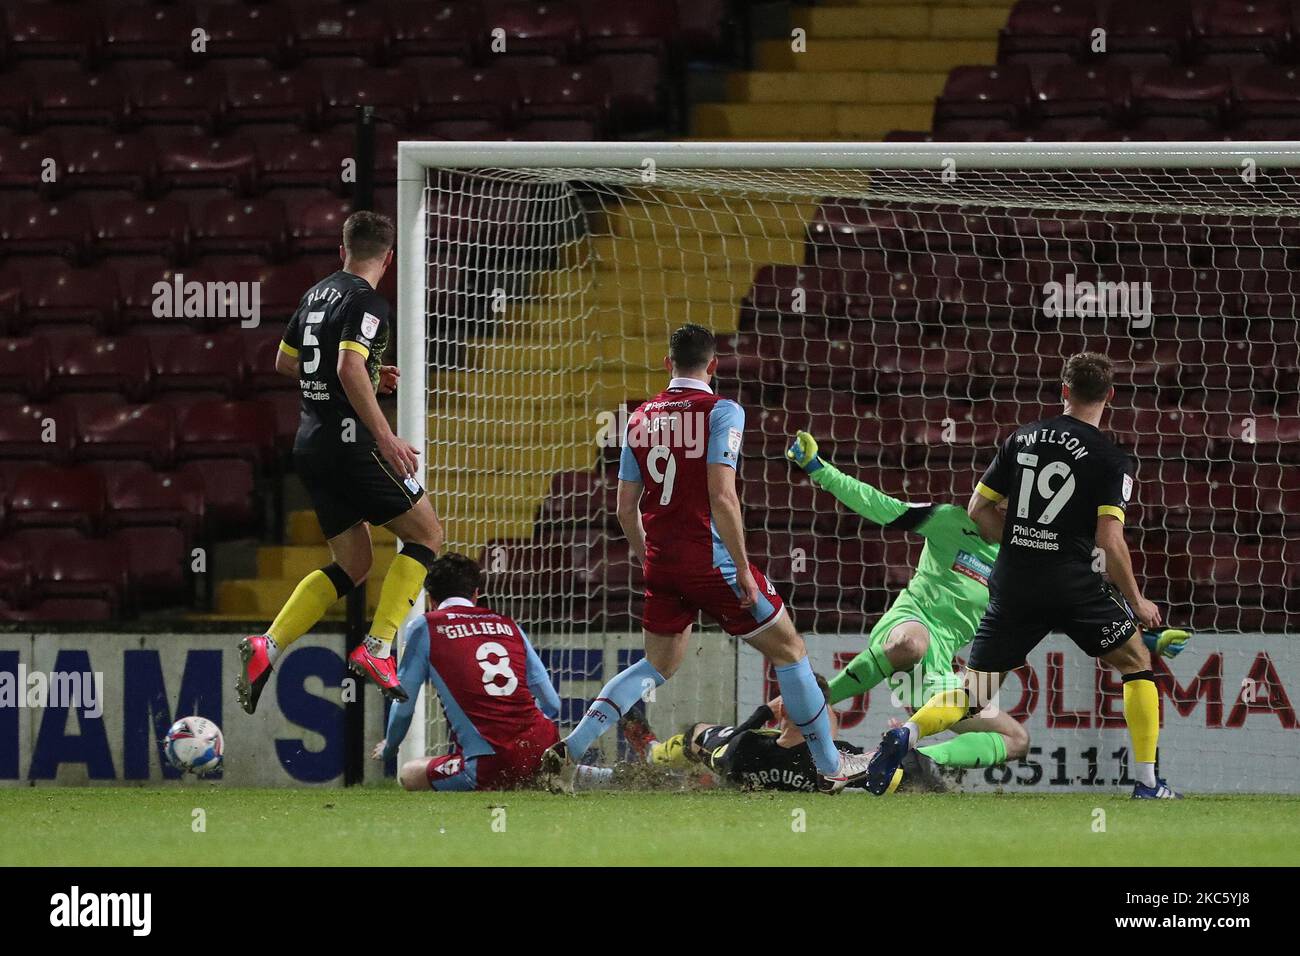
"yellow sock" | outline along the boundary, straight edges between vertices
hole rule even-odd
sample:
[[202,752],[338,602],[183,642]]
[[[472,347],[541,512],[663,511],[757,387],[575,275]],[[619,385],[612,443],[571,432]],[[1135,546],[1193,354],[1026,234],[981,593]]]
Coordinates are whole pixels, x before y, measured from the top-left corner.
[[336,564],[323,569],[315,570],[301,580],[266,632],[275,642],[279,649],[283,650],[317,623],[335,601],[352,589],[353,584]]
[[910,721],[917,726],[920,737],[926,737],[942,732],[961,720],[967,715],[969,704],[967,692],[963,689],[958,688],[940,692],[933,697],[920,709],[911,716]]
[[1131,739],[1134,759],[1137,763],[1155,763],[1159,730],[1159,695],[1151,671],[1123,676],[1123,693],[1124,715]]
[[415,547],[407,545],[394,559],[385,577],[374,619],[369,632],[371,637],[384,642],[391,642],[406,616],[410,611],[422,587],[427,573],[426,564],[407,554]]

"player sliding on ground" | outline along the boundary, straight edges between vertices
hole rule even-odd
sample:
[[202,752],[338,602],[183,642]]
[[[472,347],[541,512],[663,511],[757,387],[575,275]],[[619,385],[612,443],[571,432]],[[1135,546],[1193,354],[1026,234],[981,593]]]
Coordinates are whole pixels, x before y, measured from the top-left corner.
[[[1098,429],[1105,407],[1114,394],[1111,362],[1103,355],[1084,352],[1069,358],[1063,376],[1064,413],[1017,429],[1005,440],[972,496],[967,512],[987,540],[1000,540],[1002,545],[989,580],[990,601],[974,636],[964,688],[939,692],[902,726],[887,731],[872,761],[867,789],[883,794],[904,755],[923,737],[948,729],[993,705],[1003,674],[1023,664],[1029,651],[1053,628],[1060,628],[1089,656],[1101,658],[1122,674],[1124,712],[1131,739],[1137,777],[1133,798],[1175,798],[1179,796],[1155,775],[1160,706],[1148,650],[1134,617],[1149,629],[1161,625],[1161,613],[1139,590],[1123,535],[1124,511],[1133,489],[1133,460]],[[1123,596],[1119,597],[1101,575],[1103,568]],[[1008,509],[1001,513],[996,506],[1005,499]]]
[[[926,540],[912,579],[871,631],[867,647],[829,681],[831,705],[867,692],[894,673],[906,673],[898,695],[907,708],[918,708],[938,692],[961,688],[961,680],[953,671],[953,656],[970,641],[989,600],[988,582],[1000,545],[983,540],[978,527],[961,507],[951,504],[908,504],[845,474],[818,456],[818,445],[811,433],[799,431],[786,456],[806,472],[813,484],[826,490],[855,513],[883,527],[916,532]],[[990,715],[966,717],[950,728],[960,736],[922,749],[925,755],[940,765],[956,768],[988,767],[1026,756],[1030,739],[1022,724],[1004,711]]]
[[443,542],[443,530],[418,478],[418,450],[392,433],[375,396],[396,389],[398,368],[379,364],[390,337],[390,309],[375,288],[392,262],[395,231],[391,220],[372,212],[357,212],[348,217],[343,227],[342,268],[309,288],[287,326],[276,361],[276,372],[298,380],[302,391],[301,422],[294,443],[294,466],[309,495],[333,559],[328,566],[312,572],[299,583],[265,634],[246,637],[238,646],[241,662],[236,695],[245,712],[253,713],[279,654],[318,622],[333,603],[366,581],[373,559],[369,524],[387,526],[404,543],[385,577],[368,638],[348,656],[351,670],[374,681],[388,697],[403,697],[390,651],[394,635],[419,594],[427,568]]
[[386,737],[375,746],[371,757],[382,760],[395,755],[413,719],[419,688],[429,681],[437,691],[456,746],[448,755],[407,761],[399,770],[400,784],[407,790],[461,791],[510,789],[535,780],[544,750],[559,739],[555,721],[561,703],[547,671],[521,627],[510,618],[478,605],[483,575],[477,562],[453,552],[432,563],[424,586],[435,608],[406,624],[399,676],[406,696],[390,708]]
[[577,763],[588,748],[626,713],[629,707],[673,676],[685,655],[693,623],[701,610],[730,633],[747,641],[773,663],[787,713],[806,738],[818,772],[818,790],[834,794],[865,774],[866,755],[843,754],[835,747],[827,704],[815,680],[804,645],[774,588],[747,557],[735,477],[743,440],[744,415],[738,403],[714,395],[709,383],[718,363],[713,333],[690,323],[673,332],[664,367],[672,374],[666,390],[638,407],[629,419],[620,460],[617,513],[634,559],[643,562],[645,581],[643,620],[645,657],[610,679],[571,735],[547,752],[542,772],[549,789],[572,793]]

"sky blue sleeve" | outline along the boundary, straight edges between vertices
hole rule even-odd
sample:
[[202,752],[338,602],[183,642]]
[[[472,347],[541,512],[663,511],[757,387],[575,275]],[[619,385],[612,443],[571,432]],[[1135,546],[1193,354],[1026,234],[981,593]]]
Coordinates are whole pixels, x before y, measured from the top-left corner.
[[528,639],[523,629],[519,626],[519,632],[524,644],[526,653],[526,676],[527,684],[535,699],[539,710],[548,718],[554,720],[558,718],[560,711],[560,698],[550,678],[548,671]]
[[726,464],[735,469],[738,465],[745,420],[743,409],[733,400],[723,399],[715,404],[709,415],[709,436],[706,461],[710,464]]
[[406,702],[394,702],[390,708],[385,739],[385,759],[395,755],[409,728],[416,706],[418,693],[429,677],[430,666],[429,655],[429,637],[427,619],[423,614],[406,625],[402,644],[403,650],[398,673],[399,682],[408,696]]
[[634,482],[642,482],[642,477],[639,465],[629,445],[625,440],[621,451],[618,475],[619,480]]

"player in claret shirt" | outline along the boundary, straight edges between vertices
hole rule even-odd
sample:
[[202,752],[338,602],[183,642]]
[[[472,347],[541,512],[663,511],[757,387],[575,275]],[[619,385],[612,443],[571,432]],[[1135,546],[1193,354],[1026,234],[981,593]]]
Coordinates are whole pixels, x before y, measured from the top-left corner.
[[865,773],[865,756],[839,752],[832,737],[828,705],[819,690],[802,641],[774,588],[747,556],[735,478],[743,440],[744,414],[739,405],[714,393],[709,383],[717,365],[714,333],[690,323],[674,331],[665,365],[671,376],[667,388],[630,415],[620,461],[617,512],[633,556],[643,562],[645,582],[643,618],[645,657],[609,680],[574,731],[546,754],[543,770],[545,784],[554,791],[572,792],[581,755],[640,699],[670,678],[682,662],[697,615],[702,612],[761,652],[773,664],[787,713],[806,739],[816,765],[819,791],[834,794]]
[[404,649],[398,675],[407,697],[390,708],[386,737],[374,747],[371,757],[382,760],[395,754],[411,723],[420,686],[429,681],[438,694],[454,740],[454,749],[447,755],[408,761],[399,770],[399,780],[406,790],[462,791],[511,789],[534,780],[544,751],[559,739],[555,723],[561,702],[545,668],[522,629],[513,619],[478,605],[483,573],[477,563],[463,555],[450,553],[433,562],[424,586],[436,608],[405,625]]

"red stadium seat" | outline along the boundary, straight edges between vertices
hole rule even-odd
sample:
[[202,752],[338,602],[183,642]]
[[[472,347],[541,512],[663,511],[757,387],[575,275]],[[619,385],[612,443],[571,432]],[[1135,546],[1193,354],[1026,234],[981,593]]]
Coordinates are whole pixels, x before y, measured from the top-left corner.
[[58,139],[50,134],[19,135],[0,132],[0,188],[28,190],[30,194],[43,194],[51,192],[51,184],[44,181],[43,175],[48,168],[48,161],[53,161],[55,170],[64,168],[62,147]]
[[155,149],[151,139],[144,134],[126,135],[110,133],[79,132],[71,137],[66,152],[68,159],[63,176],[65,185],[70,189],[125,190],[142,195],[151,189],[156,175]]
[[515,70],[499,67],[468,70],[457,69],[429,71],[421,74],[419,79],[420,121],[428,123],[439,121],[471,119],[489,121],[496,124],[510,125],[516,117],[521,96],[518,75]]
[[220,139],[203,135],[183,134],[159,139],[158,159],[160,182],[166,189],[211,187],[231,190],[240,195],[249,194],[255,181],[258,155],[250,142],[234,138]]
[[1267,64],[1234,71],[1234,92],[1237,113],[1246,120],[1282,118],[1294,120],[1300,118],[1300,70],[1291,65],[1277,65]]
[[176,527],[126,527],[113,533],[105,540],[119,554],[119,561],[124,564],[134,603],[137,608],[151,608],[188,601],[190,588],[187,570],[190,564],[188,543],[183,532]]
[[756,529],[806,529],[816,525],[832,532],[837,516],[825,495],[821,495],[805,476],[783,461],[750,460],[741,464],[740,497],[745,513],[747,526]]
[[1131,78],[1128,70],[1119,65],[1092,64],[1080,65],[1070,64],[1047,68],[1035,82],[1032,111],[1040,120],[1069,119],[1095,119],[1101,121],[1117,121],[1127,113],[1131,95]]
[[42,266],[21,270],[23,313],[21,320],[23,328],[46,333],[57,331],[97,331],[111,328],[115,321],[120,299],[117,275],[113,270],[100,266],[77,269],[64,266]]
[[253,467],[249,462],[236,459],[209,458],[185,462],[178,467],[177,474],[202,486],[207,519],[227,537],[256,530],[260,525],[260,504]]
[[264,403],[253,401],[242,402],[209,400],[194,403],[181,412],[177,430],[179,459],[183,461],[202,458],[235,458],[247,461],[259,468],[268,463],[273,452],[275,439],[274,424],[270,410]]
[[[0,86],[0,127],[12,129],[25,129],[32,123],[35,99],[35,83],[31,77],[23,74],[7,76],[4,84]],[[3,50],[3,41],[0,39],[0,54]]]
[[492,28],[504,31],[505,54],[513,59],[544,65],[553,65],[572,60],[581,49],[581,18],[578,8],[565,0],[486,0],[483,15]]
[[80,460],[145,460],[155,467],[166,467],[173,460],[175,452],[175,414],[167,404],[156,403],[108,407],[98,412],[79,416],[76,455]]
[[541,506],[538,520],[542,525],[551,526],[576,525],[586,527],[613,527],[615,519],[615,483],[598,474],[587,471],[567,471],[556,473],[552,478],[550,489]]
[[357,107],[370,106],[374,108],[376,121],[405,126],[414,115],[419,97],[419,79],[414,71],[400,68],[371,68],[334,71],[325,74],[323,80],[323,121],[327,124],[355,124]]
[[1188,6],[1183,4],[1116,4],[1110,7],[1106,20],[1107,59],[1135,67],[1149,68],[1173,64],[1182,57],[1191,40],[1191,20]]
[[115,602],[96,598],[51,598],[36,601],[29,607],[0,605],[0,620],[15,623],[70,622],[93,623],[113,620],[116,607]]
[[136,338],[89,338],[78,336],[57,336],[50,339],[50,351],[52,371],[51,380],[54,391],[62,393],[70,392],[103,391],[119,392],[135,400],[143,398],[150,389],[150,348],[144,340]]
[[287,7],[270,4],[253,6],[232,4],[211,6],[207,15],[206,29],[209,39],[205,56],[213,58],[234,58],[280,62],[284,57],[290,31]]
[[155,346],[153,357],[154,385],[157,390],[214,391],[233,397],[242,391],[246,376],[244,336],[240,333],[224,332],[210,335],[169,337]]
[[97,55],[100,43],[100,21],[96,11],[67,5],[36,2],[24,2],[7,6],[5,12],[8,29],[6,38],[9,55],[16,60],[36,58],[68,59],[87,62]]
[[787,320],[843,318],[845,308],[840,275],[837,271],[809,266],[778,266],[762,266],[755,275],[750,291],[741,302],[740,325],[741,329],[749,329],[762,322]]
[[196,218],[194,232],[194,246],[200,254],[248,254],[271,258],[279,256],[285,248],[287,227],[283,205],[274,199],[214,199],[206,204]]
[[901,250],[906,248],[907,242],[900,220],[900,210],[875,203],[868,205],[855,201],[828,200],[820,204],[809,227],[809,242],[815,246],[855,249],[870,249]]
[[143,526],[178,527],[190,542],[202,532],[206,516],[203,486],[197,479],[179,472],[160,472],[147,468],[107,482],[107,511],[104,525],[109,529]]
[[379,11],[370,6],[328,2],[314,2],[300,5],[293,10],[292,23],[292,42],[297,53],[308,58],[354,59],[369,62],[378,62],[385,54],[388,34],[385,19]]
[[426,68],[459,67],[472,63],[477,58],[477,47],[487,33],[479,4],[456,3],[451,0],[399,0],[385,4],[390,29],[390,42],[393,55],[405,62],[417,57]]
[[1036,65],[1048,63],[1058,64],[1074,60],[1088,50],[1092,31],[1100,26],[1096,4],[1089,0],[1019,0],[1011,10],[1006,25],[999,35],[998,62]]
[[19,255],[57,256],[75,262],[85,259],[91,233],[90,213],[88,207],[74,200],[47,201],[33,200],[13,203],[3,216],[3,238],[7,252]]
[[1186,66],[1178,65],[1147,70],[1133,79],[1132,107],[1141,115],[1147,117],[1191,117],[1214,121],[1226,116],[1232,93],[1232,75],[1226,68],[1210,66]]
[[588,0],[582,4],[585,61],[606,71],[611,80],[611,107],[621,128],[628,128],[661,117],[675,96],[668,88],[672,82],[673,48],[677,16],[673,0],[642,3],[631,0]]
[[0,541],[0,600],[11,606],[23,607],[28,605],[34,597],[34,584],[32,574],[32,556],[28,548],[19,540],[6,539]]
[[99,527],[106,509],[106,490],[103,477],[92,469],[81,467],[37,466],[19,473],[8,490],[7,521],[11,528],[52,527],[70,527],[90,533]]
[[528,121],[580,120],[598,127],[607,120],[610,108],[610,78],[604,69],[590,66],[538,67],[523,73],[520,78],[520,110],[523,118]]
[[126,6],[112,11],[107,15],[103,40],[103,55],[110,60],[161,60],[180,62],[190,57],[192,44],[191,31],[195,29],[195,18],[191,10],[171,7]]
[[130,107],[133,120],[154,127],[165,125],[193,127],[198,126],[210,131],[218,128],[224,118],[225,86],[222,76],[214,72],[185,72],[169,70],[156,70],[136,76],[129,92]]
[[1194,45],[1201,62],[1228,65],[1255,64],[1279,59],[1289,48],[1292,37],[1291,8],[1284,0],[1210,0],[1192,7],[1195,32]]
[[74,540],[64,546],[49,547],[44,549],[36,560],[36,574],[39,581],[38,588],[41,594],[50,598],[92,599],[106,602],[116,611],[125,601],[129,586],[127,568],[117,547],[108,541],[100,539]]
[[0,342],[0,392],[12,392],[33,400],[43,399],[49,392],[51,369],[51,360],[48,340],[44,338],[8,338]]
[[287,138],[279,134],[262,134],[255,132],[250,135],[256,146],[260,164],[260,182],[265,187],[316,187],[327,188],[337,193],[344,187],[343,174],[344,170],[343,161],[355,153],[354,135],[344,132],[329,132],[313,133]]
[[125,88],[113,75],[78,72],[59,72],[43,78],[37,84],[34,105],[35,122],[41,126],[60,124],[111,127],[123,122],[127,114],[127,97]]
[[190,234],[189,209],[184,203],[167,200],[146,200],[128,199],[108,202],[97,206],[93,213],[93,237],[96,250],[101,256],[128,256],[157,255],[172,261],[184,259],[188,253]]
[[261,70],[239,70],[228,73],[226,93],[229,119],[235,124],[254,123],[290,123],[303,126],[312,125],[318,117],[321,104],[320,77],[313,72],[306,70],[271,71]]
[[55,403],[31,403],[19,406],[0,406],[0,459],[16,459],[52,462],[66,461],[70,456],[74,440],[75,420],[67,406]]
[[351,212],[351,200],[331,193],[312,190],[286,194],[284,199],[290,241],[296,253],[336,254],[341,241],[343,224]]
[[935,102],[934,121],[936,129],[968,119],[997,119],[1016,124],[1027,117],[1031,94],[1030,75],[1027,68],[1014,65],[985,66],[959,66],[950,71],[941,94]]

